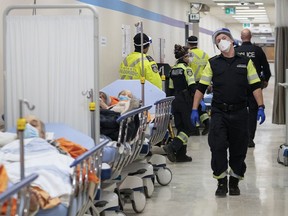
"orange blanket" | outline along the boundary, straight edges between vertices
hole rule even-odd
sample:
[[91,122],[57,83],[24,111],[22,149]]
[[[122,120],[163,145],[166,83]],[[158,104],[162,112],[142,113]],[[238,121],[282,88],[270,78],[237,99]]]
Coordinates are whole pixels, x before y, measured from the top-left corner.
[[[2,165],[0,165],[0,180],[1,178],[0,185],[0,193],[4,192],[7,189],[8,185],[8,178],[6,170],[4,166]],[[17,200],[14,198],[12,198],[12,202],[11,215],[15,215],[16,214],[17,206]],[[2,215],[6,215],[7,206],[7,202],[6,201],[0,210],[0,214]]]
[[[87,151],[87,149],[80,145],[76,143],[70,141],[64,138],[60,138],[56,140],[59,144],[62,149],[71,155],[71,157],[76,158],[81,155]],[[94,173],[90,173],[89,172],[88,177],[89,182],[99,183],[99,179]],[[85,172],[83,172],[83,177],[85,174]]]

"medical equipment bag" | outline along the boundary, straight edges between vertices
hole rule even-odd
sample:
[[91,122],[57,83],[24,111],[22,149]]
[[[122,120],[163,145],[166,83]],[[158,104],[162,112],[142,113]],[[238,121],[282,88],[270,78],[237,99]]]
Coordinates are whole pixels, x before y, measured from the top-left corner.
[[277,159],[278,163],[285,165],[283,166],[288,166],[288,145],[284,144],[283,144],[281,145],[280,146],[278,152],[278,157]]

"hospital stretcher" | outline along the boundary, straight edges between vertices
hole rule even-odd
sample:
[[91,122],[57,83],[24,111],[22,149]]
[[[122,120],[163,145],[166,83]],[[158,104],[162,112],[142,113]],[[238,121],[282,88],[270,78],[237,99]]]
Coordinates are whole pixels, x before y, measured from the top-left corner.
[[[95,212],[90,215],[99,215],[98,211],[94,206],[94,198],[97,191],[99,185],[91,183],[88,179],[88,173],[92,173],[97,175],[98,179],[101,179],[102,156],[103,150],[109,141],[105,140],[95,146],[92,138],[64,124],[59,123],[47,123],[46,128],[47,132],[53,133],[55,139],[63,137],[67,138],[69,140],[82,145],[89,150],[75,159],[71,165],[74,170],[71,178],[71,182],[73,190],[71,194],[69,207],[62,204],[50,209],[40,209],[36,215],[39,216],[46,215],[44,216],[61,215],[83,215],[91,209]],[[8,196],[5,194],[11,195],[11,190],[15,191],[14,186],[17,189],[21,190],[20,186],[27,187],[28,183],[27,182],[31,183],[31,177],[27,181],[26,178],[22,181],[14,185],[6,192],[0,195],[6,198]],[[28,198],[19,200],[19,204],[23,210],[22,206],[29,201],[28,196],[26,197]],[[38,176],[37,174],[33,175],[33,180]],[[1,200],[2,203],[2,197]]]
[[[110,143],[111,153],[114,152],[114,161],[113,159],[108,162],[107,157],[104,152],[103,161],[107,161],[106,165],[107,169],[103,168],[102,171],[103,173],[101,183],[101,190],[98,197],[95,201],[95,206],[107,215],[113,211],[115,215],[125,215],[123,211],[126,203],[131,203],[134,211],[138,213],[144,210],[146,203],[146,197],[145,195],[143,181],[139,173],[131,173],[134,171],[127,172],[123,170],[134,162],[139,155],[144,144],[145,132],[148,123],[147,120],[147,113],[151,106],[144,106],[121,115],[117,120],[119,124],[119,129],[118,140]],[[111,207],[111,203],[115,203],[115,205]],[[153,176],[153,167],[152,169],[152,178]],[[131,130],[132,127],[136,130]]]
[[[140,155],[146,156],[147,154],[152,148],[157,147],[156,144],[162,141],[167,134],[168,125],[170,121],[171,115],[171,105],[174,97],[166,97],[166,93],[160,90],[148,81],[145,81],[145,90],[144,94],[145,100],[145,104],[151,104],[152,108],[148,112],[154,117],[154,121],[149,124],[146,136],[148,140],[143,143]],[[153,185],[151,182],[151,176],[156,176],[157,182],[161,185],[165,185],[169,184],[172,179],[172,172],[167,168],[166,163],[166,158],[159,154],[153,154],[149,162],[143,163],[143,160],[139,163],[131,163],[123,169],[127,173],[138,173],[138,176],[142,176],[144,184],[145,192],[146,197],[151,197],[154,190],[154,178],[153,181]],[[119,92],[124,89],[129,89],[132,93],[132,94],[138,98],[142,97],[139,90],[139,80],[117,80],[100,90],[112,96],[118,95]],[[163,150],[161,154],[166,154]],[[150,163],[153,166],[149,167]],[[144,173],[143,170],[147,170]]]
[[94,145],[94,142],[92,138],[64,124],[53,123],[49,123],[45,125],[48,132],[53,132],[56,139],[61,137],[65,137],[69,140],[79,144],[88,149],[88,151],[76,158],[70,167],[74,169],[73,174],[71,177],[72,191],[70,199],[70,204],[68,208],[62,204],[55,207],[53,209],[41,210],[37,213],[37,216],[63,215],[67,215],[72,216],[88,214],[95,215],[99,215],[98,210],[94,206],[94,198],[96,194],[99,184],[94,184],[88,180],[88,173],[95,174],[100,181],[101,179],[102,158],[103,150],[109,141],[104,139],[100,144]]
[[[171,109],[172,103],[175,97],[171,96],[171,97],[164,98],[159,100],[154,103],[155,107],[155,117],[153,122],[149,139],[150,148],[152,148],[163,141],[168,134],[168,127],[171,126]],[[166,166],[166,159],[163,155],[157,154],[152,154],[151,158],[147,161],[153,165],[153,168],[156,179],[159,184],[164,186],[169,184],[171,182],[172,178],[172,173],[170,169]]]
[[108,141],[109,140],[105,140],[93,147],[83,154],[76,158],[70,167],[74,168],[73,175],[71,176],[72,192],[70,198],[70,203],[68,208],[61,204],[53,208],[54,209],[40,210],[37,214],[37,216],[46,215],[44,216],[61,215],[74,216],[79,215],[83,215],[92,211],[95,213],[90,215],[99,215],[99,214],[93,203],[95,195],[100,184],[95,184],[88,180],[88,175],[89,173],[97,176],[99,180],[101,179],[102,153],[103,148],[107,145]]

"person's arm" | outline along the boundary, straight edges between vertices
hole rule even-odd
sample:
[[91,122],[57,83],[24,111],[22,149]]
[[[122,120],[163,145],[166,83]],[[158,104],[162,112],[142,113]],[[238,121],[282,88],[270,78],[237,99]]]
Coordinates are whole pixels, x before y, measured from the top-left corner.
[[100,108],[104,109],[108,109],[109,107],[101,98],[99,99],[100,105],[99,103],[100,107]]
[[195,93],[194,98],[192,109],[193,110],[197,110],[201,100],[202,100],[202,99],[204,95],[202,92],[197,89]]
[[264,52],[261,47],[259,47],[260,49],[261,54],[262,52],[261,56],[261,60],[260,65],[261,63],[261,68],[263,72],[265,79],[263,81],[264,86],[262,87],[266,88],[268,85],[269,80],[271,76],[271,73],[269,64],[267,60],[266,54]]
[[259,107],[260,106],[264,105],[264,103],[263,96],[261,88],[258,88],[254,90],[253,93],[255,99]]
[[253,91],[253,93],[254,97],[258,105],[257,120],[258,121],[260,121],[260,125],[264,122],[266,118],[265,111],[264,112],[265,108],[265,107],[263,99],[262,90],[261,88],[258,88]]
[[258,107],[257,117],[257,121],[261,120],[260,121],[260,125],[261,124],[265,121],[266,118],[264,110],[265,110],[265,106],[264,104],[262,91],[261,87],[261,83],[259,78],[257,74],[256,75],[256,70],[251,60],[250,59],[247,67],[248,71],[248,73],[247,77],[250,85],[253,92],[253,95],[257,103]]
[[156,62],[151,62],[147,60],[148,61],[144,61],[145,78],[154,85],[158,87],[161,91],[162,89],[162,82],[161,78],[159,74],[158,66],[157,66]]

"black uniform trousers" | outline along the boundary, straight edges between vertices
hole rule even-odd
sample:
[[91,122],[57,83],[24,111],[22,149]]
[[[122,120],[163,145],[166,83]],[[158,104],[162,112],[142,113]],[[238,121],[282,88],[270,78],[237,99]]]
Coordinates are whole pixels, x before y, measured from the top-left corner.
[[174,117],[174,123],[177,130],[177,134],[181,133],[179,132],[184,132],[188,137],[192,135],[191,134],[195,129],[191,122],[190,117],[192,110],[192,102],[194,97],[192,96],[188,96],[183,94],[185,93],[180,93],[176,95],[175,98],[172,103],[172,113]]
[[[212,156],[211,162],[211,166],[213,171],[213,175],[217,178],[224,172],[228,170],[228,164],[235,174],[243,177],[246,170],[246,166],[245,161],[248,145],[248,112],[247,108],[243,108],[238,110],[232,111],[223,111],[220,109],[212,106],[211,114],[210,131],[208,137],[208,141],[210,148]],[[229,155],[227,154],[227,150],[229,151]]]
[[248,95],[248,99],[249,117],[249,123],[248,121],[249,129],[249,136],[250,140],[253,140],[255,136],[255,134],[257,127],[257,121],[258,105],[255,99],[252,91],[249,91]]

